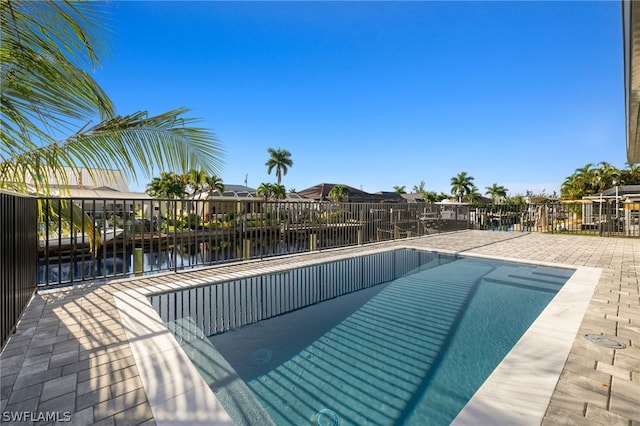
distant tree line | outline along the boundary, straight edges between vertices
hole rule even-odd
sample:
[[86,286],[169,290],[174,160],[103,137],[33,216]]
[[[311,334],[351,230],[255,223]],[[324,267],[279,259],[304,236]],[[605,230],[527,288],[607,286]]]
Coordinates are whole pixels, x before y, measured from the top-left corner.
[[592,163],[588,163],[584,167],[576,169],[574,173],[566,178],[561,187],[561,197],[564,199],[577,199],[599,193],[611,187],[627,185],[636,185],[640,184],[640,164],[633,164],[627,163],[627,168],[623,169],[619,169],[606,162],[600,162],[597,167]]
[[[528,191],[524,194],[508,195],[508,189],[496,183],[486,187],[484,194],[490,198],[494,204],[524,204],[528,198],[536,197],[543,198],[579,199],[599,193],[608,188],[616,186],[640,184],[640,165],[627,164],[628,168],[619,169],[606,162],[600,162],[597,168],[592,162],[577,170],[562,183],[560,198],[556,193],[548,194],[544,191],[538,194]],[[215,175],[209,176],[203,171],[197,172],[193,170],[186,174],[162,173],[159,178],[155,178],[147,187],[147,191],[150,195],[171,198],[177,198],[193,195],[198,191],[212,191],[217,189],[221,195],[225,190],[221,179]],[[481,194],[474,182],[474,177],[464,171],[451,178],[451,195],[427,190],[424,180],[412,188],[414,193],[421,194],[424,201],[428,203],[439,202],[446,199],[454,199],[458,202],[474,203],[479,201]],[[275,170],[279,183],[262,183],[257,190],[257,195],[273,200],[284,199],[287,192],[285,186],[280,183],[282,177],[293,164],[290,151],[269,148],[270,157],[266,164],[269,173]],[[328,195],[332,201],[339,202],[348,200],[348,190],[345,184],[336,184]],[[396,185],[393,190],[399,194],[407,194],[406,186]]]
[[188,173],[184,174],[178,174],[170,172],[162,172],[160,176],[153,178],[146,188],[146,193],[153,197],[162,198],[183,198],[189,196],[194,197],[199,191],[208,192],[218,191],[221,196],[224,192],[224,185],[222,179],[215,175],[208,175],[205,171],[192,170]]
[[[485,195],[489,196],[494,203],[520,204],[525,203],[527,198],[537,197],[544,198],[573,200],[596,194],[614,186],[633,185],[640,185],[640,165],[627,163],[627,168],[619,169],[606,162],[601,162],[596,166],[590,163],[581,168],[576,169],[574,173],[566,178],[561,187],[560,198],[556,193],[548,194],[543,190],[539,195],[527,190],[525,194],[508,195],[508,189],[495,183],[486,188]],[[473,182],[474,178],[464,171],[451,178],[451,195],[425,190],[425,181],[413,186],[413,193],[423,194],[424,201],[430,203],[437,202],[447,199],[454,198],[459,202],[473,203],[478,201],[481,194]],[[406,186],[395,185],[394,192],[401,194],[406,194]]]

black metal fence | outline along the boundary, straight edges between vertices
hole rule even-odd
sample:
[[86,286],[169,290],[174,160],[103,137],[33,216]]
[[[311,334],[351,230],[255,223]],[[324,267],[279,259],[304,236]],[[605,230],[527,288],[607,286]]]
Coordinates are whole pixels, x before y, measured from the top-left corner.
[[1,337],[1,343],[0,348],[4,346],[15,327],[21,314],[33,295],[37,287],[38,255],[38,247],[37,224],[38,210],[36,198],[21,195],[0,190],[0,287],[1,309],[0,319]]
[[613,200],[598,200],[585,202],[563,202],[539,204],[507,205],[488,205],[470,206],[470,229],[521,231],[557,233],[614,237],[640,237],[640,203],[624,203]]
[[469,228],[468,206],[460,205],[445,208],[413,204],[386,204],[306,202],[280,202],[251,199],[231,200],[196,200],[41,198],[45,215],[40,225],[38,281],[40,285],[53,285],[85,280],[185,269],[191,267],[370,243]]
[[126,199],[40,198],[44,214],[39,226],[39,252],[38,283],[44,286],[113,277],[136,275],[164,271],[175,271],[200,266],[371,243],[463,229],[472,229],[580,234],[635,237],[640,237],[640,205],[607,202],[506,205],[486,205],[403,203],[338,203],[303,201],[267,201],[256,199]]
[[165,271],[174,271],[200,266],[398,239],[464,229],[559,233],[616,237],[640,237],[640,203],[625,203],[614,200],[592,200],[587,202],[508,205],[341,203],[302,201],[277,202],[252,199],[199,199],[166,200],[146,199],[36,198],[0,191],[0,273],[2,346],[6,342],[20,315],[37,287],[82,281]]

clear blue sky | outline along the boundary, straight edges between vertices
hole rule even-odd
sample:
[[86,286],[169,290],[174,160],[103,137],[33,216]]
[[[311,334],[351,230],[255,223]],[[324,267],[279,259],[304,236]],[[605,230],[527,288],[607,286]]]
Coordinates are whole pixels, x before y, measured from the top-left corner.
[[[109,54],[95,76],[123,115],[144,109],[154,114],[185,106],[217,135],[226,153],[220,175],[226,184],[242,184],[247,173],[249,186],[256,188],[261,182],[276,182],[275,174],[266,174],[267,148],[289,149],[294,164],[283,178],[284,186],[301,190],[322,182],[347,184],[369,192],[392,191],[395,184],[411,188],[424,180],[427,190],[450,193],[450,178],[465,170],[483,194],[492,183],[505,186],[511,194],[558,190],[564,179],[584,164],[605,161],[623,169],[626,157],[620,1],[578,2],[109,2],[111,37]],[[135,190],[144,190],[146,180],[130,186]]]

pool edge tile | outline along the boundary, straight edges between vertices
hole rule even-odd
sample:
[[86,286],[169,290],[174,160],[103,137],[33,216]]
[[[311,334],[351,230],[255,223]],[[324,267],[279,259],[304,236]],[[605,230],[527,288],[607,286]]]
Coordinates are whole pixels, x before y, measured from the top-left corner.
[[[157,425],[233,425],[230,417],[166,326],[146,298],[135,290],[114,293],[115,303],[120,315],[122,324],[130,346],[154,418]],[[179,380],[182,388],[177,390],[173,386]],[[174,377],[177,372],[180,377]]]

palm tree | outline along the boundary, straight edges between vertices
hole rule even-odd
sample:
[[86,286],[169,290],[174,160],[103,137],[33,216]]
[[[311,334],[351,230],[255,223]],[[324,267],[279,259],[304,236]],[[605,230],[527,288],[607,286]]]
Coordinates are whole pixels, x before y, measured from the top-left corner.
[[526,199],[524,195],[520,194],[517,194],[509,199],[508,198],[508,203],[516,205],[522,205],[526,204]]
[[267,167],[267,171],[269,175],[275,167],[277,181],[277,185],[281,183],[282,174],[286,175],[289,167],[293,166],[293,162],[291,159],[291,154],[288,150],[280,148],[276,150],[272,148],[268,148],[268,152],[270,156],[269,160],[265,164]]
[[[203,183],[201,187],[202,191],[206,193],[206,200],[208,201],[211,197],[212,191],[217,191],[220,196],[224,195],[224,188],[223,179],[214,174],[210,176],[205,174]],[[206,212],[205,205],[209,203],[203,203],[202,206],[201,217],[205,219]],[[209,206],[209,218],[211,217],[211,213],[215,210]]]
[[328,197],[334,202],[342,202],[348,199],[349,191],[345,185],[341,184],[335,184],[328,193]]
[[574,190],[581,189],[573,192],[580,192],[584,193],[581,196],[594,194],[593,187],[593,163],[588,163],[581,168],[577,168],[574,173],[573,185],[575,186]]
[[269,183],[261,183],[261,185],[257,188],[256,193],[257,195],[262,196],[264,197],[266,201],[273,196],[273,184]]
[[607,162],[600,162],[599,164],[602,171],[604,185],[603,189],[606,189],[615,186],[615,184],[620,184],[621,171],[609,163]]
[[427,191],[429,192],[423,192],[423,199],[425,202],[426,203],[434,203],[440,201],[438,198],[438,196],[435,192],[431,191]]
[[586,195],[585,181],[581,177],[576,174],[567,177],[561,186],[561,198],[566,199],[574,200],[579,199]]
[[[182,108],[151,116],[143,111],[118,117],[110,99],[94,79],[81,66],[87,63],[94,67],[100,65],[99,55],[106,10],[103,2],[40,2],[13,0],[0,2],[0,17],[2,25],[0,52],[2,60],[0,102],[0,186],[22,192],[50,193],[50,180],[53,174],[62,185],[68,184],[63,167],[71,167],[77,175],[81,168],[88,170],[92,178],[109,178],[102,170],[119,169],[129,178],[137,180],[138,170],[150,178],[154,169],[184,171],[194,168],[216,170],[220,165],[221,150],[214,133],[192,125],[198,121],[184,116],[189,110]],[[29,187],[25,182],[33,182],[34,188]]]
[[174,173],[162,172],[160,177],[153,178],[151,182],[147,184],[146,191],[150,196],[158,198],[181,198],[187,195],[186,184],[176,175]]
[[274,184],[271,186],[272,190],[272,197],[276,200],[286,199],[286,194],[287,194],[285,186],[280,184]]
[[588,175],[589,173],[592,169],[594,165],[592,164],[594,163],[587,163],[586,165],[581,168],[577,168],[574,172],[578,175]]
[[629,162],[627,163],[626,163],[629,169],[628,171],[629,183],[626,184],[640,184],[640,163],[636,164],[633,164]]
[[406,187],[404,186],[397,186],[397,185],[393,187],[395,192],[398,194],[406,194]]
[[[156,177],[146,186],[146,191],[150,196],[160,198],[168,198],[173,199],[185,197],[187,194],[186,185],[183,181],[182,177],[170,172],[162,172],[160,177]],[[175,202],[169,202],[167,208],[169,210],[168,215],[172,221],[175,221],[177,213],[177,206]],[[163,216],[162,209],[159,214]]]
[[[272,183],[262,182],[256,191],[256,195],[264,197],[264,206],[262,209],[262,213],[268,214],[267,209],[267,201],[273,197],[274,191],[274,186]],[[263,220],[265,217],[263,215]]]
[[474,186],[473,182],[474,178],[470,176],[468,176],[466,172],[461,172],[456,176],[451,178],[451,182],[452,188],[451,190],[453,195],[457,197],[458,202],[462,202],[463,199],[466,194],[469,194]]
[[221,178],[214,174],[215,175],[207,176],[206,181],[204,187],[209,194],[214,191],[218,192],[220,196],[224,195],[225,187],[222,178]]
[[577,199],[600,192],[608,188],[618,185],[631,185],[640,183],[640,168],[636,165],[626,163],[629,169],[618,169],[612,165],[606,162],[599,162],[599,168],[590,163],[581,168],[576,169],[574,173],[566,178],[561,187],[561,197],[565,199]]
[[417,185],[414,185],[412,189],[413,192],[416,193],[425,193],[426,189],[425,188],[425,183],[426,182],[422,181]]
[[633,164],[626,162],[628,169],[624,169],[620,171],[620,185],[635,185],[640,184],[640,164]]
[[186,175],[188,185],[191,190],[191,195],[194,199],[197,192],[202,190],[205,186],[207,182],[208,177],[207,172],[201,169],[200,170],[192,169]]
[[494,204],[496,204],[498,199],[503,200],[507,196],[507,192],[508,190],[503,186],[499,186],[495,183],[490,187],[486,187],[487,191],[484,193],[491,197]]
[[481,195],[478,189],[475,185],[472,185],[467,193],[465,197],[466,201],[470,203],[473,203],[478,201]]

